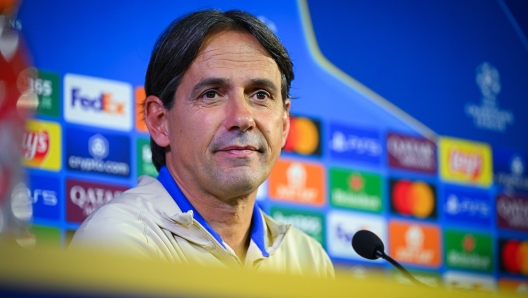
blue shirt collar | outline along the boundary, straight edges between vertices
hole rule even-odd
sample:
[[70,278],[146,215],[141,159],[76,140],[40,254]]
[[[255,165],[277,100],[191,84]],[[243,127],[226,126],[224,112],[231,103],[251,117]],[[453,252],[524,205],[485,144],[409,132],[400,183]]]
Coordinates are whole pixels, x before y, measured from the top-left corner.
[[[212,228],[192,205],[183,193],[173,178],[166,166],[163,166],[160,170],[157,179],[161,183],[171,196],[179,207],[183,213],[192,210],[194,214],[194,219],[200,223],[225,249],[224,242],[218,233],[215,232]],[[270,257],[265,248],[264,223],[259,208],[255,202],[252,216],[250,236],[251,239],[260,250],[264,257]]]

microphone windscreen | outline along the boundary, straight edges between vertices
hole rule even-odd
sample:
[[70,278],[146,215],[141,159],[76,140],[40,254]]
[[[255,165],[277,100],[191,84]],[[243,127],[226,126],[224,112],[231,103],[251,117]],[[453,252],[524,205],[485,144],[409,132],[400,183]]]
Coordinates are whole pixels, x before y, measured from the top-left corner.
[[380,257],[376,253],[377,250],[384,252],[384,245],[380,238],[372,232],[367,230],[361,230],[356,232],[352,240],[352,246],[355,251],[361,256],[368,259],[374,260]]

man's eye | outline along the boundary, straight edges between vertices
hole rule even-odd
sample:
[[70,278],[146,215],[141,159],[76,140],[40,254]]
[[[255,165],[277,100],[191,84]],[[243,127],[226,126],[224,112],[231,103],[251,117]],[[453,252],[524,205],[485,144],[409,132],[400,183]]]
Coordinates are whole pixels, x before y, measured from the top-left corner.
[[268,93],[263,91],[258,91],[260,92],[255,93],[255,97],[260,100],[265,100],[269,98],[269,94]]
[[210,99],[212,99],[216,98],[217,94],[217,93],[218,92],[210,90],[212,91],[206,91],[203,95],[203,97]]

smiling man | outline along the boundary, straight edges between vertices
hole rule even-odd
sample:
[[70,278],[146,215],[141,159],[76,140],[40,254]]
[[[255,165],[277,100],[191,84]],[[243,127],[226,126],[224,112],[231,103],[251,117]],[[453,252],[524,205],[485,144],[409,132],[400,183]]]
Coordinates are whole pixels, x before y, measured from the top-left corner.
[[261,211],[255,203],[257,189],[269,175],[286,141],[289,129],[289,89],[293,76],[292,63],[285,48],[271,31],[259,20],[245,12],[208,10],[193,13],[173,22],[159,38],[154,48],[146,76],[145,88],[147,95],[144,105],[145,120],[150,131],[153,162],[159,172],[157,180],[147,176],[140,177],[138,186],[124,193],[93,213],[79,228],[72,242],[73,247],[86,246],[185,263],[214,264],[260,270],[333,276],[333,266],[319,243],[294,227],[275,222]]

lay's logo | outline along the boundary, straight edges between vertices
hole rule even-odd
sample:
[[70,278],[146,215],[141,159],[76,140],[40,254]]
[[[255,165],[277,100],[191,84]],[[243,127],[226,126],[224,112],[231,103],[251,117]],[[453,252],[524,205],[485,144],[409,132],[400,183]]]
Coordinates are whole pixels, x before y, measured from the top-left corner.
[[103,79],[71,74],[67,74],[64,79],[64,117],[67,122],[119,130],[128,131],[132,128],[132,87],[126,83]]
[[475,180],[481,175],[482,171],[482,157],[479,153],[465,152],[458,150],[454,149],[449,152],[449,168],[455,173],[459,173],[466,176],[471,180]]
[[57,171],[61,168],[61,147],[60,143],[61,137],[61,129],[58,123],[30,120],[26,124],[26,130],[23,135],[22,146],[23,164],[28,167],[45,169]]
[[489,186],[492,182],[492,168],[491,149],[487,144],[449,138],[441,138],[439,142],[440,160],[440,172],[441,176],[444,180],[462,183],[484,186]]
[[41,164],[43,160],[47,155],[49,151],[49,135],[48,131],[44,130],[40,130],[36,131],[26,131],[23,136],[22,149],[23,147],[23,155],[26,160],[30,160],[36,164]]

